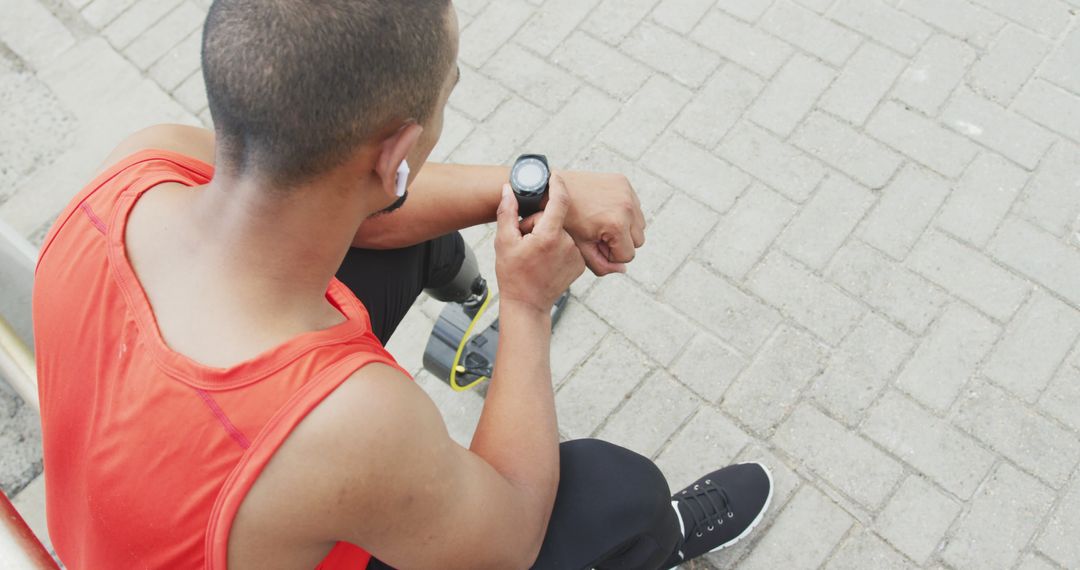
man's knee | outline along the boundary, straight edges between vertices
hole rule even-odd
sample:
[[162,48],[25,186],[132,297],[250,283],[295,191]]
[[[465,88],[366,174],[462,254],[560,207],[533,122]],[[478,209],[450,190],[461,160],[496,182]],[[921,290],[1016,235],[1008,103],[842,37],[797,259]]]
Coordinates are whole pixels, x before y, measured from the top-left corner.
[[622,521],[639,521],[644,525],[654,524],[657,518],[670,509],[670,490],[665,477],[656,465],[646,457],[608,442],[594,439],[580,439],[566,442],[560,445],[561,473],[560,494],[565,483],[588,494],[588,499]]

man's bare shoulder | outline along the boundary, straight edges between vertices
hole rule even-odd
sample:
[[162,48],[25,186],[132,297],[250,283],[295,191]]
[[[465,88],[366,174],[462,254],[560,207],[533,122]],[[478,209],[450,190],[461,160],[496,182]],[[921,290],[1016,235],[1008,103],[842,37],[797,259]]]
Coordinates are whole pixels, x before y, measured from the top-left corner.
[[176,152],[210,164],[214,162],[214,134],[206,129],[176,124],[161,124],[145,128],[127,137],[106,157],[100,170],[104,170],[126,157],[143,150],[154,149]]

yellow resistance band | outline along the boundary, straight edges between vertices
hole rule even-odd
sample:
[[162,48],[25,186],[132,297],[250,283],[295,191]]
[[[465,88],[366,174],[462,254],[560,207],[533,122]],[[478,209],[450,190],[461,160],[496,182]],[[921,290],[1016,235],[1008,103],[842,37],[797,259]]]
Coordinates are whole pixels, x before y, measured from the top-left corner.
[[477,313],[465,331],[457,350],[453,360],[450,375],[450,385],[452,389],[458,392],[462,392],[470,389],[474,387],[478,384],[488,379],[488,376],[480,376],[474,381],[466,385],[462,386],[457,383],[457,373],[467,373],[466,368],[460,364],[460,360],[465,347],[471,338],[472,332],[478,322],[485,312],[490,302],[492,296],[489,292]]

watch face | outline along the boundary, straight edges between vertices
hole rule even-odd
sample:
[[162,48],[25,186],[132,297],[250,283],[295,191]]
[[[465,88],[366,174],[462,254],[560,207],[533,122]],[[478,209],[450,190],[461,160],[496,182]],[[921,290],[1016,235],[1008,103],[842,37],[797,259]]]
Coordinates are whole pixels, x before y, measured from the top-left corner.
[[527,195],[533,195],[542,193],[546,189],[549,178],[549,172],[547,167],[539,160],[535,158],[527,158],[516,163],[512,171],[511,176],[512,187],[518,194]]

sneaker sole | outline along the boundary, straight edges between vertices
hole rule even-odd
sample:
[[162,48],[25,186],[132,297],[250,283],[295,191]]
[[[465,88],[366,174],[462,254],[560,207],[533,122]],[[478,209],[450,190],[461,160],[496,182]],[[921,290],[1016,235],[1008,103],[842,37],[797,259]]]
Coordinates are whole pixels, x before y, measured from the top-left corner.
[[755,462],[750,462],[746,464],[755,464],[761,467],[764,471],[769,481],[769,493],[763,506],[760,512],[746,529],[735,538],[709,551],[711,553],[719,551],[734,545],[744,538],[758,526],[770,505],[774,490],[773,481],[770,470],[763,464]]

